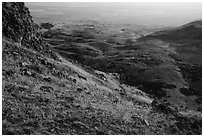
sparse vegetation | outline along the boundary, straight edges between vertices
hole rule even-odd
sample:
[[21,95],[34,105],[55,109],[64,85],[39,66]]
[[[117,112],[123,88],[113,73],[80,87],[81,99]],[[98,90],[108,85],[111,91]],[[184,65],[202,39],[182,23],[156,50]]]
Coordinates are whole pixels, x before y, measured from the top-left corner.
[[[87,134],[96,135],[137,135],[146,134],[150,135],[157,134],[176,134],[180,135],[189,134],[196,134],[198,135],[202,133],[202,105],[201,78],[202,69],[201,58],[199,48],[194,49],[193,57],[187,59],[190,50],[182,52],[182,48],[188,49],[184,46],[188,45],[183,34],[187,35],[191,33],[190,37],[194,44],[202,42],[200,36],[201,29],[189,27],[182,32],[182,29],[171,33],[164,36],[161,32],[153,34],[149,36],[145,36],[136,41],[135,37],[131,39],[133,32],[123,26],[118,26],[114,27],[109,25],[97,23],[90,25],[84,24],[70,27],[66,24],[60,28],[49,29],[54,26],[49,23],[42,26],[48,28],[42,35],[38,33],[27,8],[21,3],[2,3],[2,20],[3,27],[2,52],[2,134],[7,135],[61,135],[74,134],[83,135]],[[172,38],[178,33],[179,39]],[[191,62],[195,58],[197,58],[196,63]],[[182,45],[177,48],[178,43]],[[122,33],[117,31],[122,29]]]

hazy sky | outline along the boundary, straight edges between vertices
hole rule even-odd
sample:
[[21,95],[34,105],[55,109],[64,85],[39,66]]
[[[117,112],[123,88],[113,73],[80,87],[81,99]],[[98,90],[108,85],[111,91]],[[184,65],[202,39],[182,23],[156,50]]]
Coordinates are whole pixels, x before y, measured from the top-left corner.
[[193,3],[177,3],[160,3],[156,2],[152,3],[98,3],[72,3],[69,2],[65,3],[26,3],[30,10],[32,15],[37,18],[38,17],[43,18],[44,15],[48,20],[57,20],[64,21],[74,19],[91,19],[100,21],[101,20],[113,22],[124,23],[133,23],[139,25],[159,25],[172,26],[184,24],[192,21],[197,20],[202,18],[202,4],[197,2]]

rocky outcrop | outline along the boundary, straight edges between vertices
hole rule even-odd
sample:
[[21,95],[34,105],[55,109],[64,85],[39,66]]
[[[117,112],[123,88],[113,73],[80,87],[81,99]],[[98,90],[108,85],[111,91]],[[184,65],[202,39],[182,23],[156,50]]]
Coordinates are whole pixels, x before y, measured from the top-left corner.
[[17,2],[15,3],[11,3],[3,2],[2,5],[2,17],[3,31],[3,35],[14,40],[14,41],[19,42],[22,40],[29,39],[28,35],[31,36],[34,31],[33,27],[32,26],[33,23],[32,18],[28,9],[24,5],[24,3]]
[[46,42],[41,38],[40,34],[36,32],[35,28],[35,24],[33,22],[32,17],[27,7],[25,7],[24,3],[18,2],[3,2],[2,5],[2,29],[3,37],[11,39],[14,42],[20,43],[21,45],[31,49],[33,49],[51,57],[55,59],[57,59],[57,57],[53,52],[48,46]]

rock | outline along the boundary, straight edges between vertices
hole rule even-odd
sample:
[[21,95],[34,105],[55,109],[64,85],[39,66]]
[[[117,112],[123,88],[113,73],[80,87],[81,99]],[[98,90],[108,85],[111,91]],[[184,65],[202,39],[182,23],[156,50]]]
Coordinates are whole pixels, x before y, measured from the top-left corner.
[[77,127],[82,129],[86,128],[84,129],[89,129],[88,126],[87,126],[83,123],[79,121],[75,121],[71,124],[75,127]]
[[78,86],[77,91],[80,91],[80,93],[83,89],[79,87]]
[[147,126],[149,126],[149,124],[147,120],[145,119],[144,121]]
[[18,55],[18,53],[17,52],[13,52],[14,55]]
[[78,107],[82,106],[78,103],[73,103],[74,106],[78,108]]
[[86,94],[90,94],[92,93],[88,90],[86,90],[85,92]]
[[41,90],[45,92],[52,92],[54,90],[53,87],[47,86],[41,86],[40,89]]
[[44,77],[43,80],[48,81],[46,82],[51,82],[51,77]]
[[73,82],[76,83],[78,81],[75,79],[73,79]]
[[20,64],[24,67],[28,65],[28,63],[24,62],[23,62]]
[[32,76],[32,73],[30,71],[26,71],[26,74],[30,76]]
[[80,75],[77,76],[82,79],[86,80],[88,79]]

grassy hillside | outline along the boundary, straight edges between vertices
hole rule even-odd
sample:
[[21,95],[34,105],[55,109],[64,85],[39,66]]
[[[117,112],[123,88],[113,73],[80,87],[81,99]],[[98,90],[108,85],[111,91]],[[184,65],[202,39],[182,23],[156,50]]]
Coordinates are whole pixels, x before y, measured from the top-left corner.
[[[43,38],[35,28],[28,10],[23,3],[3,3],[3,30],[2,50],[2,134],[7,135],[70,135],[74,134],[81,135],[89,134],[94,135],[113,135],[168,134],[201,134],[201,127],[202,123],[201,110],[197,111],[197,107],[201,100],[193,95],[187,96],[178,93],[178,89],[187,84],[176,65],[174,60],[168,56],[170,50],[163,47],[163,42],[159,41],[154,41],[137,43],[134,42],[135,38],[129,39],[130,33],[125,33],[126,37],[122,38],[121,34],[116,36],[112,34],[112,42],[110,42],[109,32],[115,31],[107,29],[102,30],[100,25],[93,29],[93,26],[88,26],[89,29],[83,29],[86,25],[71,27],[67,26],[61,29],[54,28],[47,30],[42,34]],[[182,107],[178,106],[184,103]]]

